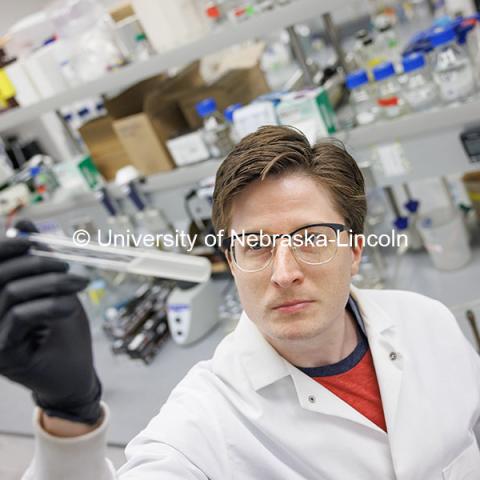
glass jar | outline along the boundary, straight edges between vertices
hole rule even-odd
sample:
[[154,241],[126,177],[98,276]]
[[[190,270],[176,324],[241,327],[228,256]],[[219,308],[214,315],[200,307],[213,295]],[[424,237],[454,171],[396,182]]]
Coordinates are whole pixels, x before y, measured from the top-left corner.
[[401,88],[396,75],[392,62],[384,62],[373,69],[373,74],[374,78],[377,83],[377,88],[376,92],[377,96],[377,103],[380,109],[380,113],[383,117],[388,119],[400,116],[406,111],[406,104],[401,92]]
[[434,54],[432,70],[434,79],[439,88],[442,99],[448,102],[460,100],[464,100],[473,93],[475,86],[473,71],[470,60],[463,48],[456,44],[456,36],[453,26],[446,26],[444,27],[437,27],[433,29],[430,35],[430,40],[434,49]]
[[355,121],[357,125],[364,125],[372,123],[378,118],[379,112],[375,97],[373,94],[372,87],[369,83],[367,72],[362,69],[354,72],[348,75],[346,81],[347,88],[350,90],[350,102],[354,111]]
[[231,137],[230,126],[223,117],[217,110],[217,106],[216,101],[212,98],[208,98],[196,104],[196,108],[198,115],[203,119],[203,137],[209,151],[213,158],[218,158],[226,156],[234,146]]
[[424,110],[435,106],[439,101],[439,95],[437,87],[426,67],[426,61],[424,55],[420,53],[413,53],[403,59],[402,63],[404,72],[406,76],[406,82],[404,88],[404,96],[407,103],[411,110],[416,111]]

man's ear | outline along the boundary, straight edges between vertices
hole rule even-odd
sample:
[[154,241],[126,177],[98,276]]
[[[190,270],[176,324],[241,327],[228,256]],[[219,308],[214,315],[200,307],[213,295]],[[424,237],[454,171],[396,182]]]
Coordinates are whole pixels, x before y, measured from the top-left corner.
[[353,244],[351,248],[352,253],[352,257],[351,272],[352,277],[358,273],[360,268],[361,259],[364,246],[364,237],[355,235],[352,238],[352,242]]

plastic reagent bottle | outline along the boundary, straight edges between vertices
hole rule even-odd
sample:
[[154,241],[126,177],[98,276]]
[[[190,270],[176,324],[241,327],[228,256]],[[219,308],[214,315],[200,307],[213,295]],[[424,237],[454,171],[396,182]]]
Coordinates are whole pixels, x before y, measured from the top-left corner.
[[472,67],[468,57],[461,47],[456,44],[456,37],[454,29],[450,26],[434,28],[430,35],[430,40],[434,48],[433,69],[433,77],[439,88],[441,97],[447,102],[466,99],[474,90],[475,86]]
[[377,103],[379,106],[381,112],[385,118],[394,118],[400,116],[405,112],[406,108],[405,102],[401,94],[401,88],[396,77],[395,69],[392,62],[384,62],[373,69],[374,78],[377,83]]
[[217,106],[216,101],[212,98],[208,98],[196,104],[196,111],[203,120],[203,134],[204,140],[211,155],[215,158],[219,158],[227,155],[233,147],[233,143],[231,137],[230,127],[221,114],[217,110]]
[[438,89],[426,67],[427,66],[425,56],[420,53],[413,53],[403,59],[402,63],[404,72],[407,76],[407,80],[405,85],[404,94],[405,99],[411,109],[415,111],[421,111],[433,107],[438,103],[439,99]]
[[379,113],[379,109],[372,91],[372,87],[369,83],[367,72],[363,68],[348,75],[346,81],[347,88],[350,90],[350,101],[355,113],[355,118],[357,125],[365,125],[374,122],[378,117]]

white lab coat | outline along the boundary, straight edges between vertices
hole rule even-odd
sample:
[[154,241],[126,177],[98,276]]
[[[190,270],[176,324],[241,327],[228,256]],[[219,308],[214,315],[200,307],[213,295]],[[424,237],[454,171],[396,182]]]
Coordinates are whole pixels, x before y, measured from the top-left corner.
[[110,464],[103,460],[107,419],[100,429],[84,437],[66,440],[49,437],[37,424],[37,449],[33,464],[23,480],[207,480],[265,479],[272,480],[476,480],[480,479],[480,454],[473,430],[480,417],[480,359],[463,336],[452,314],[440,303],[417,294],[398,291],[351,290],[363,316],[381,392],[388,434],[325,388],[288,363],[274,351],[244,313],[237,329],[220,343],[213,358],[195,365],[174,390],[160,412],[126,448],[127,463],[115,474]]

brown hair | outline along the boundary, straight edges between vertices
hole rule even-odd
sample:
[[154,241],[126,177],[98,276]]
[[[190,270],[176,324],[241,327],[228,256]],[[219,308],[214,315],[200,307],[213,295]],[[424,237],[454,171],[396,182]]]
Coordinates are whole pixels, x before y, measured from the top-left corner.
[[299,172],[314,178],[330,191],[335,206],[355,235],[362,233],[367,209],[366,203],[364,178],[356,162],[346,150],[342,142],[336,139],[328,138],[311,147],[307,139],[299,130],[284,126],[264,126],[241,140],[225,159],[218,169],[213,197],[212,221],[216,231],[224,230],[228,233],[232,201],[245,187],[255,181],[264,179],[268,176]]

